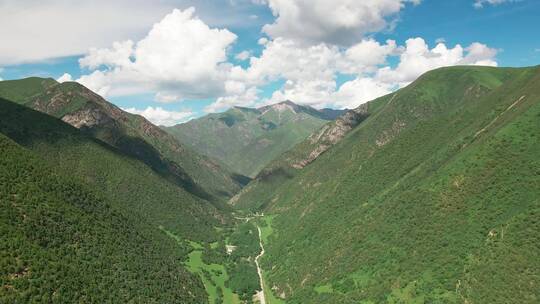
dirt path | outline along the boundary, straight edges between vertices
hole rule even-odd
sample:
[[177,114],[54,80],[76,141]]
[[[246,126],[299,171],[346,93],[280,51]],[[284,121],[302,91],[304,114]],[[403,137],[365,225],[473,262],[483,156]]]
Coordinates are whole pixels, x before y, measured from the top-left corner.
[[259,263],[260,258],[264,255],[265,252],[264,247],[262,241],[262,235],[261,230],[259,226],[257,226],[259,236],[259,240],[261,251],[257,257],[256,256],[255,261],[259,278],[260,281],[261,291],[256,294],[259,299],[260,304],[266,304],[265,292],[264,288],[264,282],[263,277],[262,270]]
[[483,128],[477,132],[475,133],[474,138],[479,137],[477,136],[484,132],[492,125],[503,115],[508,111],[518,104],[520,102],[527,96],[523,95],[517,100],[508,107],[503,112],[498,115],[487,125]]

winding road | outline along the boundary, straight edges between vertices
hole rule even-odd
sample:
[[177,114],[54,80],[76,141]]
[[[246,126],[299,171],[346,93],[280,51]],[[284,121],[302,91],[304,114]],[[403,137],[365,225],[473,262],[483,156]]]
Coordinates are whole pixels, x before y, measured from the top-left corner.
[[[259,263],[260,258],[264,255],[265,252],[262,240],[262,233],[260,228],[257,224],[256,226],[258,231],[259,240],[259,244],[261,249],[260,253],[256,256],[255,261],[259,278],[261,289],[261,291],[256,292],[256,296],[259,300],[259,304],[266,304],[266,300],[264,282],[262,271],[262,270]],[[234,217],[239,220],[243,220],[246,222],[248,222],[255,217],[261,217],[265,215],[263,214],[255,214],[254,216],[248,217]]]
[[259,299],[260,304],[266,304],[266,302],[263,277],[262,270],[259,263],[260,258],[264,255],[265,252],[264,247],[262,241],[262,235],[261,230],[259,226],[257,226],[259,237],[259,242],[261,250],[259,254],[255,259],[255,261],[259,278],[260,281],[261,291],[257,293],[257,295]]

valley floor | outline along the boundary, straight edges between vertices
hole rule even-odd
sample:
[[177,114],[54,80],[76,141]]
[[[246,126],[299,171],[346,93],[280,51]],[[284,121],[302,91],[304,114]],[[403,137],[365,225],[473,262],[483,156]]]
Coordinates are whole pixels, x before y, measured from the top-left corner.
[[[264,244],[268,244],[269,240],[269,236],[273,233],[272,224],[273,215],[263,215],[259,221],[262,222],[258,224],[257,227],[259,233],[259,237],[261,249],[260,257],[262,258],[265,252],[264,249]],[[263,268],[257,262],[258,272],[259,275],[265,302],[261,303],[272,304],[283,304],[284,301],[275,296],[271,288],[268,288],[268,281],[265,276]]]
[[236,223],[232,226],[215,228],[220,237],[218,241],[211,243],[203,243],[184,240],[171,232],[159,227],[164,233],[178,242],[179,246],[188,246],[190,251],[185,262],[187,270],[199,276],[204,285],[210,304],[238,304],[242,303],[279,304],[285,303],[274,295],[266,279],[263,263],[265,251],[264,247],[273,231],[271,225],[273,216],[266,216],[258,214],[235,217]]
[[271,304],[284,304],[283,300],[274,295],[266,277],[264,263],[265,247],[273,231],[271,226],[273,215],[254,214],[241,217],[236,217],[237,223],[232,227],[215,228],[222,239],[212,243],[202,243],[191,241],[186,241],[160,227],[168,236],[174,239],[181,245],[188,245],[191,249],[185,264],[187,269],[191,272],[198,275],[203,283],[208,296],[208,303],[213,304],[233,304],[248,303]]

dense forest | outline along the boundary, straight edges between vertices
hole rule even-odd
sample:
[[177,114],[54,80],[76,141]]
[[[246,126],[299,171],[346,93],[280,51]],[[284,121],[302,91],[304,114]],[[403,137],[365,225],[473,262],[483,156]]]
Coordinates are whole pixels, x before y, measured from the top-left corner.
[[[259,285],[253,258],[259,252],[258,241],[253,224],[233,219],[230,211],[217,209],[214,202],[206,201],[194,195],[143,162],[55,118],[0,98],[0,132],[2,136],[2,195],[9,200],[3,200],[2,227],[6,247],[2,247],[2,277],[0,297],[5,302],[58,302],[63,303],[82,302],[191,303],[252,302],[252,297]],[[231,243],[235,250],[228,254],[225,247]]]
[[47,166],[41,158],[0,134],[0,200],[1,206],[0,237],[1,241],[0,260],[0,303],[72,303],[76,302],[95,303],[117,302],[162,303],[199,303],[204,297],[204,288],[183,266],[182,261],[186,254],[173,242],[146,223],[123,216],[102,195]]

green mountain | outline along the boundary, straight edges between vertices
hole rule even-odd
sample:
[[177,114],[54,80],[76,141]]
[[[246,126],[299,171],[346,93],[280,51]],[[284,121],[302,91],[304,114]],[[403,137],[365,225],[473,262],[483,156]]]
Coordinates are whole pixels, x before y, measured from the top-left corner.
[[537,303],[540,299],[540,166],[540,67],[522,68],[450,67],[428,72],[406,88],[375,100],[356,110],[356,119],[331,123],[270,164],[248,187],[231,201],[236,207],[263,211],[266,215],[261,222],[266,253],[261,262],[271,302],[302,303]]
[[330,148],[342,140],[344,136],[366,118],[376,109],[377,104],[372,102],[368,102],[355,109],[346,111],[343,115],[328,123],[313,133],[306,139],[288,151],[278,156],[262,169],[256,177],[230,200],[229,203],[239,210],[248,210],[255,211],[264,208],[270,201],[274,193],[274,189],[284,184],[294,175],[296,170],[301,169],[313,161]]
[[[236,108],[191,122],[193,131],[222,153],[225,165],[256,177],[229,201],[234,212],[218,203],[238,191],[240,178],[178,143],[176,139],[137,116],[123,112],[80,85],[38,78],[0,83],[0,94],[14,101],[0,99],[0,303],[252,303],[254,294],[262,288],[267,303],[538,303],[540,299],[540,117],[540,67],[520,68],[451,67],[428,72],[409,86],[343,113],[316,110],[287,102],[257,109]],[[187,125],[166,129],[173,134]]]
[[88,135],[58,119],[0,98],[0,214],[0,303],[56,302],[61,303],[102,303],[106,302],[125,303],[205,303],[207,296],[199,276],[188,271],[183,263],[191,249],[190,242],[212,242],[218,239],[213,227],[229,222],[229,217],[220,213],[212,204],[200,199],[164,177],[140,160]]
[[254,177],[267,164],[278,156],[303,140],[316,130],[329,121],[334,119],[345,111],[327,109],[317,110],[307,106],[301,106],[288,101],[266,106],[256,109],[239,107],[235,107],[223,113],[211,114],[188,122],[164,129],[175,137],[201,154],[220,160],[234,171],[244,175]]
[[113,146],[128,154],[141,160],[158,172],[184,187],[202,198],[224,200],[236,193],[242,186],[238,178],[207,157],[201,156],[184,146],[171,136],[152,124],[141,116],[128,113],[115,106],[83,86],[74,82],[58,83],[52,79],[32,78],[0,82],[0,97],[17,102],[34,109],[59,118],[84,132]]

